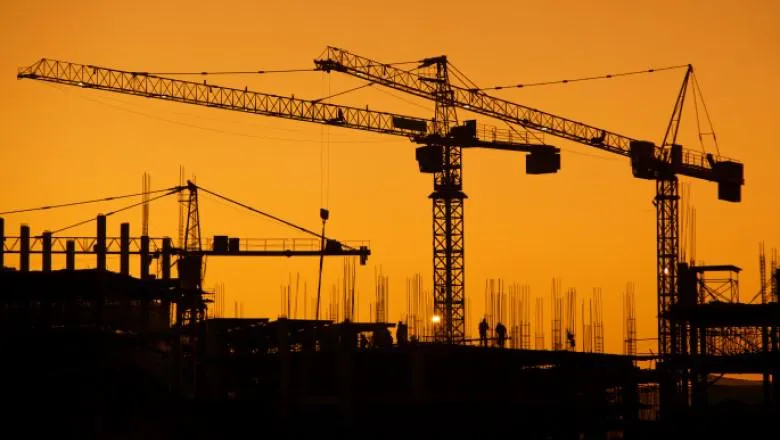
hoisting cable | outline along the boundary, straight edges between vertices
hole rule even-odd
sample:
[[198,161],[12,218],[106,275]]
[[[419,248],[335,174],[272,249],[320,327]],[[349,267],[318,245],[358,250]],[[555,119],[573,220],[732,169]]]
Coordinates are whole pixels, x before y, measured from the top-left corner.
[[[718,156],[720,156],[720,153],[715,132],[703,95],[702,91],[697,78],[694,72],[692,72],[693,81],[694,89],[696,93],[701,100],[702,106],[704,110],[705,114],[707,118],[707,122],[710,128],[710,133],[703,133],[699,130],[700,143],[701,142],[701,138],[704,134],[708,134],[712,135],[713,140]],[[698,115],[697,117],[697,124],[698,122]]]
[[[112,215],[132,208],[138,206],[142,205],[179,192],[187,188],[186,186],[178,186],[165,193],[157,196],[145,201],[143,200],[107,213],[104,215],[107,217]],[[55,230],[51,234],[56,234],[72,228],[86,224],[93,221],[96,221],[96,217],[92,217],[90,218]],[[159,190],[154,192],[160,192]]]
[[405,103],[411,105],[418,107],[427,111],[431,110],[429,106],[426,106],[421,104],[404,98],[398,95],[387,90],[383,87],[379,87],[374,89]]
[[[463,73],[454,65],[448,61],[448,66],[453,69],[454,76],[460,80],[469,90],[476,91],[491,90],[488,88],[479,88],[476,83]],[[612,157],[605,157],[567,149],[561,148],[561,151],[565,151],[572,154],[590,157],[603,160],[619,160],[618,158]],[[539,132],[535,130],[526,129],[526,133],[530,134],[536,140],[543,143],[543,137],[539,136]],[[503,121],[507,128],[522,137],[524,133],[522,133],[512,124],[506,121]],[[660,69],[655,69],[653,70],[657,71]]]
[[698,100],[699,98],[696,89],[695,84],[692,88],[692,91],[694,103],[694,109],[697,128],[697,132],[701,150],[703,154],[706,154],[706,150],[704,145],[699,112],[698,106]]
[[688,68],[688,64],[684,65],[669,66],[660,68],[652,68],[644,70],[602,75],[577,78],[560,80],[525,83],[511,84],[480,88],[469,89],[474,92],[478,91],[497,90],[516,88],[523,88],[541,86],[563,84],[593,80],[606,79],[649,73]]
[[[322,240],[323,235],[310,230],[306,228],[292,223],[260,210],[238,201],[196,185],[197,189],[211,195],[244,208],[248,210],[279,222]],[[355,250],[354,248],[342,243],[342,246],[351,250]],[[325,240],[329,240],[326,236]]]
[[[141,106],[115,99],[109,98],[105,96],[100,99],[92,98],[77,94],[78,98],[116,109],[122,111],[146,117],[152,119],[182,126],[201,130],[250,138],[270,140],[286,142],[318,142],[314,139],[300,139],[276,136],[264,136],[221,129],[171,119],[109,103],[103,100],[108,100],[127,105],[131,105],[137,107]],[[333,140],[330,142],[339,144],[364,143],[378,143],[383,141],[371,140]],[[43,85],[47,86],[62,93],[68,93],[64,86],[52,84],[44,82]],[[296,131],[284,129],[277,127],[264,127],[262,128],[286,131]],[[168,114],[177,114],[183,116],[193,116],[191,115],[182,113],[168,112]],[[210,119],[217,122],[225,122],[218,119]]]
[[255,74],[285,73],[309,72],[318,70],[313,68],[290,69],[268,70],[240,71],[202,71],[196,72],[192,71],[188,72],[137,72],[149,75],[199,75],[203,76],[214,75],[232,75]]
[[474,90],[481,90],[476,84],[476,83],[458,69],[455,65],[448,61],[447,63],[449,67],[453,69],[455,78],[460,79],[462,83],[466,86],[467,89]]
[[[292,68],[290,69],[273,69],[267,70],[263,69],[240,71],[191,71],[169,72],[135,72],[135,73],[147,75],[197,75],[201,76],[216,75],[252,75],[278,73],[290,73],[311,72],[321,70],[316,68]],[[382,63],[383,66],[400,65],[417,63],[417,61],[404,61],[406,62]]]
[[324,97],[311,100],[312,103],[319,103],[326,100],[352,92],[368,87],[372,86],[376,83],[370,82],[369,83],[349,89],[333,94],[329,94],[329,95]]
[[[4,215],[28,212],[47,210],[51,209],[74,206],[93,203],[108,201],[118,200],[126,198],[141,196],[145,193],[142,192],[140,193],[128,194],[124,195],[108,197],[83,201],[74,202],[43,206],[34,208],[29,208],[13,210],[2,212],[0,212],[0,215]],[[169,188],[161,189],[148,192],[148,194],[153,194],[173,190],[178,191],[180,187],[173,187]]]
[[[463,73],[453,64],[448,61],[448,65],[453,71],[455,77],[459,79],[468,88],[472,90],[479,89],[476,83]],[[541,143],[545,142],[543,136],[539,136],[537,132],[533,130],[526,130],[525,132],[529,134],[536,140]],[[508,129],[522,137],[524,135],[513,125],[506,121],[503,121]]]

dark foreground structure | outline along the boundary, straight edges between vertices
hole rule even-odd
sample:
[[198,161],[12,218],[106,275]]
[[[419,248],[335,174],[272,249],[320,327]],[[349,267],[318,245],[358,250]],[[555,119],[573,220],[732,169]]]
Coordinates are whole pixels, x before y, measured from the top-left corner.
[[[518,350],[408,342],[400,345],[387,338],[395,324],[278,319],[206,319],[186,328],[171,321],[171,306],[180,296],[172,279],[140,279],[103,270],[24,272],[0,270],[0,348],[4,354],[2,381],[5,428],[32,436],[51,435],[79,438],[237,438],[248,434],[292,438],[339,435],[348,438],[428,438],[499,435],[526,438],[747,438],[754,432],[776,432],[776,383],[777,353],[773,333],[777,328],[776,306],[767,304],[733,316],[730,323],[721,322],[717,304],[695,309],[678,308],[674,320],[687,322],[689,343],[705,341],[704,349],[689,349],[677,371],[697,387],[692,388],[693,403],[673,412],[663,410],[658,394],[662,371],[637,368],[635,357],[567,351]],[[710,405],[715,389],[708,380],[727,366],[735,371],[766,372],[770,380],[760,390],[772,399],[753,406],[731,401]],[[764,326],[767,344],[750,356],[717,357],[705,347],[722,339],[695,338],[705,326]]]

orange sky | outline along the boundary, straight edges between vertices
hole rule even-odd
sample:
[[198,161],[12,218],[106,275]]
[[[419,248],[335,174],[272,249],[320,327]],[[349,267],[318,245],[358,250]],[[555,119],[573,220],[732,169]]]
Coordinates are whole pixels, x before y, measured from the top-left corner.
[[[362,317],[367,317],[375,266],[381,265],[391,281],[391,319],[398,320],[404,305],[404,279],[419,271],[431,284],[431,176],[419,174],[412,145],[406,139],[301,123],[14,79],[16,68],[46,57],[129,70],[181,71],[307,68],[328,44],[385,62],[411,60],[441,54],[482,86],[580,77],[691,63],[696,70],[723,155],[745,162],[746,182],[741,205],[717,201],[715,184],[689,180],[698,219],[696,257],[708,263],[731,263],[742,267],[742,297],[749,298],[758,290],[757,251],[761,239],[770,247],[780,246],[776,135],[779,119],[780,5],[775,1],[600,2],[554,1],[522,4],[513,1],[447,2],[398,1],[370,7],[367,2],[138,1],[120,8],[101,1],[0,3],[0,92],[0,129],[3,133],[0,211],[139,191],[142,172],[150,172],[154,188],[176,185],[180,164],[202,185],[316,230],[319,209],[324,204],[332,211],[328,234],[341,239],[371,239],[372,258],[358,273]],[[472,319],[480,315],[486,278],[531,284],[532,295],[549,298],[550,278],[561,277],[564,289],[575,286],[581,299],[597,287],[603,288],[607,351],[621,350],[621,297],[626,281],[636,282],[640,338],[655,337],[655,219],[652,182],[632,179],[628,159],[551,138],[564,152],[559,174],[527,177],[520,154],[468,150],[464,155],[464,187],[466,194],[466,279]],[[496,92],[498,96],[637,138],[661,141],[682,76],[682,70],[612,80]],[[279,311],[279,286],[298,271],[311,287],[316,278],[316,259],[210,259],[206,285],[224,281],[229,301],[243,301],[246,315],[276,316]],[[218,77],[209,82],[313,99],[360,84],[351,78],[315,72],[255,77]],[[204,235],[225,234],[248,237],[289,237],[295,233],[206,197],[201,206]],[[368,88],[339,98],[333,102],[431,118],[432,103]],[[29,223],[37,234],[122,205],[114,204],[6,217],[6,233],[14,236],[21,222]],[[151,234],[176,236],[177,208],[173,199],[152,204]],[[691,106],[683,123],[682,141],[687,148],[700,149]],[[140,231],[140,210],[110,217],[108,226],[117,235],[119,221],[131,221],[135,232]],[[326,264],[326,286],[342,273],[340,258]],[[90,226],[73,230],[72,234],[93,235]],[[329,180],[320,176],[328,161]]]

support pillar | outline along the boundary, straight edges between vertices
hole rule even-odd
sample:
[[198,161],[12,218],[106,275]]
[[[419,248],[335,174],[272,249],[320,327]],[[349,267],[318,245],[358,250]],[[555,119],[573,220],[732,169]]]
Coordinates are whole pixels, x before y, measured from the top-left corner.
[[47,272],[51,271],[52,267],[52,233],[49,231],[44,231],[42,235],[42,271]]
[[148,235],[141,236],[140,251],[140,279],[145,279],[149,278],[149,267],[151,262],[149,253],[150,249],[150,240]]
[[171,250],[172,244],[171,239],[167,237],[163,239],[162,248],[162,279],[166,280],[170,280],[171,276]]
[[20,261],[19,263],[21,272],[29,272],[30,250],[30,229],[28,225],[21,225],[20,230]]
[[1,271],[4,267],[4,244],[5,240],[4,227],[4,220],[1,216],[0,219],[0,269]]
[[106,245],[107,241],[106,236],[106,216],[101,214],[97,216],[97,239],[95,247],[95,250],[97,258],[97,268],[100,272],[106,270]]
[[68,240],[66,243],[66,269],[70,271],[75,270],[75,240]]
[[122,275],[129,276],[130,272],[130,265],[129,261],[130,259],[130,223],[122,223],[120,226],[120,272]]

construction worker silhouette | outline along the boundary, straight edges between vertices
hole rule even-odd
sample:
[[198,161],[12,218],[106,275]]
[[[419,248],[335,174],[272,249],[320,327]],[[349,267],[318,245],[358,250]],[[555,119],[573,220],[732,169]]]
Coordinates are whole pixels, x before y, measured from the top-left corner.
[[576,343],[575,336],[571,331],[567,330],[566,331],[566,336],[568,344],[570,349],[573,350],[576,348]]
[[408,342],[408,334],[407,325],[401,321],[399,321],[396,328],[396,339],[399,346],[404,345]]
[[504,348],[504,346],[506,338],[506,328],[502,323],[498,322],[495,329],[497,336],[497,341],[498,345],[500,348]]
[[487,345],[487,331],[489,330],[489,326],[485,317],[483,317],[483,319],[479,324],[479,328],[478,326],[479,331],[480,341],[480,346],[486,347]]

